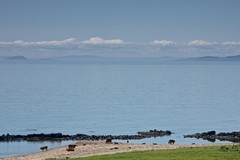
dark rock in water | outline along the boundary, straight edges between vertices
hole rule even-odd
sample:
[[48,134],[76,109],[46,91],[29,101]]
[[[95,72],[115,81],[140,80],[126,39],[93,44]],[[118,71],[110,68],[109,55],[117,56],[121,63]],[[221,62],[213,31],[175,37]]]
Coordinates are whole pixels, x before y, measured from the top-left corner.
[[216,133],[216,131],[211,131],[207,132],[207,135],[215,135]]
[[112,139],[119,140],[137,140],[151,137],[164,136],[173,134],[169,131],[163,131],[151,130],[147,132],[138,132],[138,135],[88,135],[84,134],[68,135],[63,135],[62,133],[58,133],[44,134],[43,133],[39,134],[17,135],[12,135],[8,134],[0,136],[0,142],[3,141],[54,141],[73,140],[87,140],[91,141],[100,140],[104,140],[111,136]]
[[139,135],[148,137],[152,137],[165,136],[169,136],[173,133],[172,132],[167,130],[168,131],[157,130],[155,129],[153,130],[141,132],[138,132]]
[[51,141],[57,141],[66,140],[70,140],[70,137],[72,136],[66,135],[62,135],[62,133],[57,133],[45,134],[41,133],[43,134],[28,134],[27,136],[27,140],[30,141],[46,141],[44,140]]
[[207,140],[211,142],[215,142],[217,140],[224,141],[228,141],[236,143],[239,143],[240,141],[240,132],[222,132],[217,134],[215,131],[208,131],[210,132],[197,133],[190,135],[184,135],[184,138],[194,138]]

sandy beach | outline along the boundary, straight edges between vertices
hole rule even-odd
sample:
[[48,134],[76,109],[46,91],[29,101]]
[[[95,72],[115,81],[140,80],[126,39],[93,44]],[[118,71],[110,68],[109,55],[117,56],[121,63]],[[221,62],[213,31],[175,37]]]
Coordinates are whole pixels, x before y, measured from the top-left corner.
[[79,142],[75,143],[76,147],[75,147],[74,151],[67,151],[68,146],[63,147],[44,151],[37,153],[6,158],[0,158],[0,160],[52,160],[62,158],[69,158],[84,157],[96,155],[112,154],[117,153],[128,152],[137,151],[154,150],[169,149],[173,149],[191,147],[197,147],[222,145],[220,144],[172,144],[174,145],[168,144],[138,144],[122,143],[114,144],[116,143],[106,144],[105,142],[101,141],[96,141],[98,142],[93,141],[89,142],[85,141],[86,142]]

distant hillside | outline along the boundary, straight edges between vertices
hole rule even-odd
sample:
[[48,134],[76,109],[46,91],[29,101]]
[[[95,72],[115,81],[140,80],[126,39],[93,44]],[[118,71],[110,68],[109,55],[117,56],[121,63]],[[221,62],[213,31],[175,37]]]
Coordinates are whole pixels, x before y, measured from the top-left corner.
[[10,57],[6,57],[5,60],[27,60],[27,58],[23,56],[14,56]]
[[209,56],[200,57],[188,58],[183,58],[163,57],[113,57],[105,57],[89,55],[80,55],[82,56],[74,55],[70,55],[68,56],[56,57],[52,57],[41,59],[29,59],[23,56],[0,57],[0,60],[17,61],[23,61],[25,60],[39,62],[56,62],[82,63],[109,63],[132,64],[163,64],[189,62],[211,62],[232,61],[239,61],[240,63],[240,55],[232,56],[221,57]]
[[240,61],[240,55],[235,55],[237,56],[231,56],[225,57],[222,59],[235,61]]
[[208,56],[204,56],[204,57],[190,58],[192,60],[207,61],[205,60],[209,61],[210,59],[210,61],[215,60],[220,60],[220,57]]
[[193,58],[188,58],[185,60],[198,61],[240,61],[240,55],[235,55],[237,56],[232,56],[220,57],[208,56]]
[[138,61],[147,62],[168,62],[175,61],[175,62],[179,60],[188,61],[240,61],[240,55],[233,56],[219,57],[213,56],[209,56],[190,58],[183,58],[165,57],[130,57],[132,58],[126,57],[104,57],[98,56],[84,55],[80,56],[74,55],[69,55],[71,56],[56,57],[48,58],[53,60],[68,61],[102,61],[106,62],[110,61],[121,62],[140,62]]
[[84,55],[80,56],[76,55],[69,55],[69,56],[55,57],[50,58],[50,59],[61,60],[74,60],[89,59],[104,59],[105,57],[96,56],[90,55]]
[[62,60],[115,60],[119,61],[120,59],[120,61],[129,60],[159,60],[163,61],[161,60],[167,61],[174,60],[177,58],[167,57],[105,57],[101,56],[87,55],[79,55],[81,56],[75,55],[68,55],[70,56],[54,57],[49,58],[47,59]]

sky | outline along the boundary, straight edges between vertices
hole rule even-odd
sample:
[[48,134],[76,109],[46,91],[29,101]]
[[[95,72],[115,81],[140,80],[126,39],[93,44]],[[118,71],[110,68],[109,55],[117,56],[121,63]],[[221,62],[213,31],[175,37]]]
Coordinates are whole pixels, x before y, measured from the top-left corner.
[[93,55],[113,57],[188,57],[211,56],[221,56],[236,55],[240,54],[240,0],[127,0],[42,0],[38,1],[30,0],[0,0],[0,56],[10,56],[21,55],[32,58],[72,55]]

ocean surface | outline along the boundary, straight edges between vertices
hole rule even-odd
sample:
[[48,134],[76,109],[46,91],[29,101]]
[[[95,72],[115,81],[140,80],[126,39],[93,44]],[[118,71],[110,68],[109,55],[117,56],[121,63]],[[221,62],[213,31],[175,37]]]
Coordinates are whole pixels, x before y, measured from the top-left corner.
[[[175,133],[170,137],[164,137],[147,139],[137,142],[158,143],[167,143],[168,139],[172,138],[176,140],[176,143],[210,143],[206,141],[193,139],[184,139],[182,135],[213,130],[219,132],[236,131],[240,131],[240,63],[236,62],[185,63],[175,64],[128,64],[68,63],[16,62],[0,62],[0,134],[17,134],[50,133],[76,134],[78,133],[100,135],[109,135],[135,134],[139,131],[147,131],[151,129],[165,130],[169,130]],[[0,142],[0,157],[4,157],[30,153],[39,152],[39,147],[43,145],[48,145],[52,148],[72,143],[73,142],[38,142],[34,143],[30,142]]]

